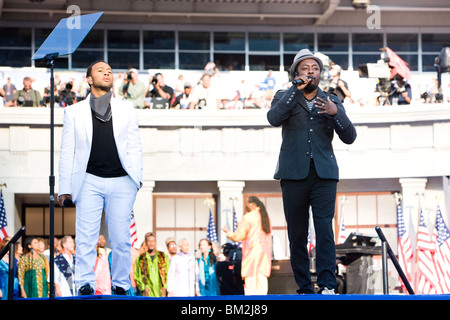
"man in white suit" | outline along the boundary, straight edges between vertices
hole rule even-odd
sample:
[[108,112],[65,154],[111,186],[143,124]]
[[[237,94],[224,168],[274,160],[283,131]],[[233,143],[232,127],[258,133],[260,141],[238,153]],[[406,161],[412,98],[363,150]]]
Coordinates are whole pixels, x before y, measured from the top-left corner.
[[101,217],[104,209],[111,242],[112,256],[111,274],[113,294],[125,294],[130,287],[129,275],[131,263],[130,221],[137,192],[141,185],[143,171],[142,153],[137,116],[131,102],[112,98],[113,74],[111,67],[105,61],[96,61],[87,68],[87,81],[91,88],[91,93],[85,100],[65,108],[59,167],[59,193],[58,200],[61,206],[72,200],[76,207],[76,245],[77,261],[75,269],[75,282],[79,295],[92,295],[96,288],[96,280],[94,270],[96,259],[96,246],[99,235]]

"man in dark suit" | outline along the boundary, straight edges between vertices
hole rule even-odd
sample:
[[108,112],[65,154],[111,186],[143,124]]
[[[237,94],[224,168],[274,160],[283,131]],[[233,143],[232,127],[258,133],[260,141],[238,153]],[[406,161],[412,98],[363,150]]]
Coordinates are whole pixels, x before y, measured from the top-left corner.
[[336,264],[335,247],[332,225],[334,214],[337,183],[339,179],[338,167],[332,146],[334,131],[345,144],[352,144],[356,138],[356,130],[346,114],[343,106],[338,97],[324,92],[318,87],[323,66],[322,61],[306,49],[297,52],[289,72],[293,79],[299,81],[287,90],[278,91],[275,95],[267,115],[270,124],[277,127],[282,125],[282,143],[277,167],[274,178],[281,180],[284,208],[290,244],[291,263],[295,279],[299,287],[298,293],[314,293],[311,282],[310,265],[307,248],[309,209],[311,205],[316,237],[316,258],[317,284],[320,288],[319,292],[325,294],[333,294],[336,286],[335,268]]

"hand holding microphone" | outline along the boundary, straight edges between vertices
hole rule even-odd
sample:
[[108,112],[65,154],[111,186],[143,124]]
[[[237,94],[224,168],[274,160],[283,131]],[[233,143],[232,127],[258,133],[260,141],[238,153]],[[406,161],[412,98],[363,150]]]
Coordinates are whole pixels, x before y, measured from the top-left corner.
[[74,202],[73,204],[72,200],[67,198],[68,199],[65,199],[63,203],[63,207],[74,207]]
[[296,86],[298,90],[302,90],[314,79],[313,77],[308,75],[309,76],[297,76],[292,82],[292,84]]
[[65,195],[61,195],[58,197],[58,201],[61,207],[74,207],[74,203],[73,202],[70,194],[63,194]]

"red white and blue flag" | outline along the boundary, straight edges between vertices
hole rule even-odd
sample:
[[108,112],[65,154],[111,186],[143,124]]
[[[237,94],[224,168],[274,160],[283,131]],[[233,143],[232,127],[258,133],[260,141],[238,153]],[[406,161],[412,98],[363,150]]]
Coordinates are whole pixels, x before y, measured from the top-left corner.
[[209,221],[207,230],[207,234],[206,238],[212,242],[218,242],[217,230],[216,229],[215,223],[211,210],[209,210]]
[[[405,274],[408,281],[411,282],[411,276],[413,253],[411,243],[408,231],[406,227],[405,222],[404,216],[400,202],[397,206],[397,214],[398,236],[398,258],[401,268]],[[403,282],[401,287],[404,287]]]
[[418,280],[417,291],[426,294],[437,294],[437,279],[435,269],[433,256],[435,251],[435,246],[429,235],[427,227],[421,209],[417,236],[417,270]]
[[0,240],[8,236],[7,225],[6,211],[5,209],[4,200],[2,192],[0,192]]
[[134,217],[134,213],[132,213],[131,220],[130,228],[131,240],[131,246],[133,247],[137,240],[137,231],[135,219]]
[[435,227],[433,231],[433,240],[435,240],[435,249],[434,260],[439,287],[438,289],[438,293],[450,293],[450,233],[445,223],[439,206],[437,207],[436,222]]
[[340,223],[339,233],[338,244],[343,244],[347,238],[348,236],[348,234],[346,233],[344,221],[344,217],[342,216]]

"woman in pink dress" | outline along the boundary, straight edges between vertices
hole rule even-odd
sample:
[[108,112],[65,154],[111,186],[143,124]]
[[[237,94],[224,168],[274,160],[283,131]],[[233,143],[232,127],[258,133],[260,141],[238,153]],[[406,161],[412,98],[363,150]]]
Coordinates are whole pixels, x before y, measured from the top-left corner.
[[269,216],[263,203],[257,197],[251,196],[248,200],[248,207],[250,211],[245,213],[235,232],[231,232],[225,225],[222,229],[230,240],[237,242],[242,241],[242,267],[241,272],[242,278],[245,278],[245,295],[265,295],[268,291],[268,277],[270,276],[271,268],[272,247],[271,224]]

